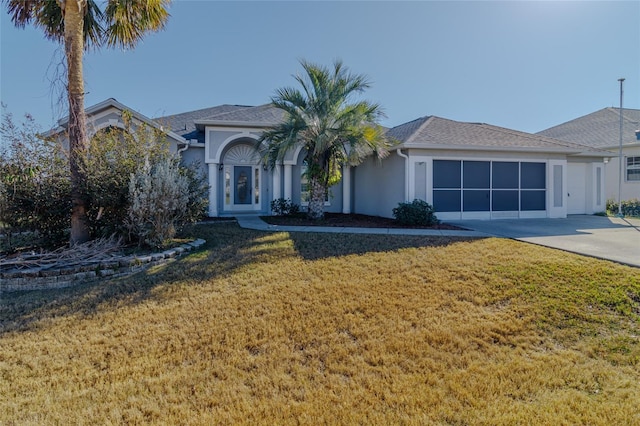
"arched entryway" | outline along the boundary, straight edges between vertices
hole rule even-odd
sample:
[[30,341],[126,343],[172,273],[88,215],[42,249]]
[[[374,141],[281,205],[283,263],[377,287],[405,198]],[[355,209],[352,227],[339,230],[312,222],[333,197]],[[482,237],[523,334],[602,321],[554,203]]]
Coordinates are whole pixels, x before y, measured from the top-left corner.
[[223,195],[223,210],[229,212],[252,211],[261,210],[262,198],[262,170],[260,158],[253,145],[241,142],[236,144],[231,147],[224,153],[222,161],[223,177],[222,175]]

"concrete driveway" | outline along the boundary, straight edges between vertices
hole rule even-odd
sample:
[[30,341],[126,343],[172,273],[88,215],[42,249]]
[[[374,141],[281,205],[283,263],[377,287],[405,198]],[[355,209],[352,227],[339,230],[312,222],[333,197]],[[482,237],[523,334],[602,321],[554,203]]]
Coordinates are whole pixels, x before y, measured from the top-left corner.
[[640,268],[640,220],[581,215],[571,215],[564,219],[543,219],[493,220],[489,221],[473,220],[456,221],[451,223],[476,231],[496,236],[510,238],[576,253],[614,261]]

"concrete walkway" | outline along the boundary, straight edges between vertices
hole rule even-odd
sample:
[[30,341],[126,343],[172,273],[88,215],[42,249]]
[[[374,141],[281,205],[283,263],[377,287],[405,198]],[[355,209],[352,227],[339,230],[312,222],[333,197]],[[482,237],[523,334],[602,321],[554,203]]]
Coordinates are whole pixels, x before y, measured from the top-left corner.
[[468,231],[420,229],[376,228],[289,226],[269,225],[256,216],[237,216],[238,224],[244,228],[265,231],[338,233],[397,235],[481,237],[498,237],[514,239],[602,259],[610,260],[631,266],[640,267],[640,220],[581,215],[573,215],[563,219],[519,219],[454,221],[450,223],[469,229]]
[[491,236],[485,233],[474,231],[427,229],[380,228],[342,227],[302,226],[290,226],[270,225],[265,222],[258,216],[242,216],[238,215],[236,218],[240,227],[255,230],[281,232],[305,232],[328,233],[376,234],[389,235],[406,235],[429,236],[447,236],[470,237],[486,237]]

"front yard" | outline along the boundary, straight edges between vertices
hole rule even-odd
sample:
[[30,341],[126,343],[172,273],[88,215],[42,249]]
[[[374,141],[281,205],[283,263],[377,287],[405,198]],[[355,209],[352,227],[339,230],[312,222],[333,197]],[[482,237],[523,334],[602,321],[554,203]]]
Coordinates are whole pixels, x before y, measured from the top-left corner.
[[511,240],[331,234],[269,233],[239,229],[234,223],[197,226],[193,235],[208,240],[205,249],[180,260],[126,279],[60,290],[0,295],[0,424],[391,424],[640,424],[640,270]]

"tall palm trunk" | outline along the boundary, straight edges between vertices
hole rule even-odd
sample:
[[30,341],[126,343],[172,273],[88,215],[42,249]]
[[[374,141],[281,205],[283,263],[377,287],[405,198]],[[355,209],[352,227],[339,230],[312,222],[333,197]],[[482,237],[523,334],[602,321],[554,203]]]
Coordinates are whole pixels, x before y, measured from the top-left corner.
[[308,218],[315,220],[321,220],[324,216],[324,204],[326,192],[325,186],[321,180],[316,177],[310,176],[309,179],[309,188],[310,192],[308,210]]
[[86,172],[84,165],[87,149],[86,118],[84,108],[83,55],[84,45],[83,33],[84,13],[87,6],[86,0],[58,0],[63,10],[64,16],[64,37],[65,51],[68,67],[69,136],[72,210],[70,243],[75,244],[88,241],[90,236],[89,231],[84,184],[86,180]]

